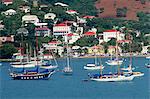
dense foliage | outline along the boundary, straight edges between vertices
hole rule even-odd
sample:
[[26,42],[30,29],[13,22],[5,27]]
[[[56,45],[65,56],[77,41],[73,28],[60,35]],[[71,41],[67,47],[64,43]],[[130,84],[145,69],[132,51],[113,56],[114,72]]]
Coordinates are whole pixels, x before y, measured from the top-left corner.
[[9,44],[4,44],[0,49],[0,58],[6,58],[4,59],[11,58],[14,52],[15,54],[17,51],[17,49],[13,46],[15,45]]

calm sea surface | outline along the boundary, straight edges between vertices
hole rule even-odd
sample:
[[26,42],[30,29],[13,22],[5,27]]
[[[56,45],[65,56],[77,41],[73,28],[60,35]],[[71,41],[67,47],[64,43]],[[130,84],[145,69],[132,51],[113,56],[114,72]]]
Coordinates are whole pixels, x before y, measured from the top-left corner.
[[[94,59],[90,58],[86,59],[71,59],[71,67],[72,67],[74,71],[72,76],[66,76],[61,72],[57,72],[53,75],[51,77],[49,80],[32,80],[28,81],[24,80],[13,80],[10,78],[8,69],[10,68],[10,64],[8,63],[2,63],[2,66],[0,66],[0,99],[150,99],[150,69],[149,69],[145,67],[145,63],[147,63],[150,61],[144,58],[135,58],[134,56],[133,60],[133,64],[136,69],[134,70],[136,71],[140,71],[145,73],[146,74],[142,77],[138,77],[133,79],[135,80],[128,82],[100,82],[90,81],[84,82],[83,79],[87,79],[88,78],[87,74],[89,73],[93,74],[95,73],[99,73],[99,70],[95,71],[92,71],[84,70],[83,67],[86,63],[90,63],[94,62]],[[111,67],[105,64],[105,61],[109,58],[103,58],[102,61],[103,63],[106,67],[103,72],[108,73],[111,71],[115,72],[118,69],[115,67]],[[59,59],[58,61],[60,71],[66,64],[66,63],[65,59]],[[129,60],[128,58],[124,59],[126,60],[122,66],[122,67],[127,65]]]

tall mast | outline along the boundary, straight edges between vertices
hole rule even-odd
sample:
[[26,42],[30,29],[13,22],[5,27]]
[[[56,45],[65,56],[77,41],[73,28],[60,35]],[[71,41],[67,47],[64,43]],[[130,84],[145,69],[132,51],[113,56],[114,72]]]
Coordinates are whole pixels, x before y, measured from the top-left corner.
[[95,65],[97,65],[97,60],[96,49],[96,44],[94,47],[94,51],[95,61]]
[[130,40],[129,44],[130,54],[130,62],[129,66],[132,66],[132,58],[131,45],[131,35],[129,35],[129,40]]
[[117,34],[118,31],[116,29],[116,56],[118,67],[118,75],[120,75],[120,68],[118,55],[118,32]]
[[[68,37],[67,37],[67,65],[69,69],[69,65],[70,63],[69,63],[69,55],[68,55]],[[67,35],[68,36],[68,35]]]
[[28,44],[26,42],[26,48],[27,46],[26,50],[27,58],[27,62],[29,62],[29,55]]
[[36,35],[36,63],[38,66],[38,41],[37,32]]

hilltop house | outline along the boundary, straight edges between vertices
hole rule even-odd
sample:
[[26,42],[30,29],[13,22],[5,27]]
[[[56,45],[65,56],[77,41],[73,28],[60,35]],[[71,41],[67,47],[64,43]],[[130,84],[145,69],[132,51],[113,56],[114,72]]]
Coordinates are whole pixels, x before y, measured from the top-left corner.
[[38,36],[50,36],[51,34],[51,30],[47,27],[37,27],[39,28],[35,28],[35,35]]
[[39,20],[37,16],[35,15],[24,15],[22,18],[22,22],[26,24],[29,23],[34,23],[32,24],[39,23]]
[[3,30],[5,26],[4,24],[3,26],[3,21],[0,21],[0,30]]
[[26,13],[30,12],[31,8],[28,6],[21,6],[18,8],[22,11]]
[[56,14],[52,13],[48,13],[44,15],[44,19],[50,19],[54,20],[56,16]]
[[72,44],[77,41],[80,37],[79,34],[75,33],[70,33],[64,36],[65,37],[65,41],[67,41],[68,38],[68,43],[71,44]]
[[91,16],[87,15],[82,17],[85,19],[91,19],[95,18],[95,16]]
[[[116,38],[117,37],[118,40],[124,40],[124,36],[126,35],[116,30],[107,30],[103,32],[103,41],[108,42],[110,40],[112,39],[110,38]],[[117,34],[118,35],[116,35],[116,34]]]
[[2,0],[2,3],[6,5],[6,6],[13,3],[13,0]]
[[11,9],[8,10],[4,12],[1,13],[4,14],[7,16],[11,16],[17,14],[15,10]]
[[64,3],[58,2],[53,5],[55,5],[64,7],[68,7],[68,5]]
[[71,15],[76,14],[78,14],[77,11],[73,10],[67,10],[66,13]]

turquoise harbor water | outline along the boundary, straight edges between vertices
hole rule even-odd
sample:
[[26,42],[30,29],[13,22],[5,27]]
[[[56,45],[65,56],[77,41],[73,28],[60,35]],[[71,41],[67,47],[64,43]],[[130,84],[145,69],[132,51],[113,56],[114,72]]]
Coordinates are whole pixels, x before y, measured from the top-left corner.
[[[90,58],[86,59],[71,59],[71,65],[74,71],[72,76],[66,76],[61,72],[57,72],[48,80],[32,80],[28,81],[24,80],[12,80],[9,76],[9,72],[8,70],[10,67],[9,63],[2,63],[2,66],[0,66],[0,93],[1,99],[150,99],[150,69],[149,69],[145,67],[145,63],[149,63],[147,62],[150,61],[144,58],[133,58],[133,65],[135,66],[136,70],[136,71],[140,71],[145,73],[146,74],[142,77],[136,78],[132,81],[128,82],[100,82],[90,81],[84,82],[83,79],[87,79],[88,78],[87,74],[90,73],[97,73],[100,71],[92,71],[84,70],[83,67],[86,63],[90,63],[95,60],[93,59]],[[63,59],[58,59],[59,69],[61,69],[65,66],[65,62],[67,62]],[[106,67],[103,72],[107,72],[111,69],[107,64],[106,66],[105,62],[108,58],[103,58],[102,61]],[[127,58],[123,65],[123,66],[128,64],[129,59]],[[113,71],[116,71],[117,67],[112,67]]]

